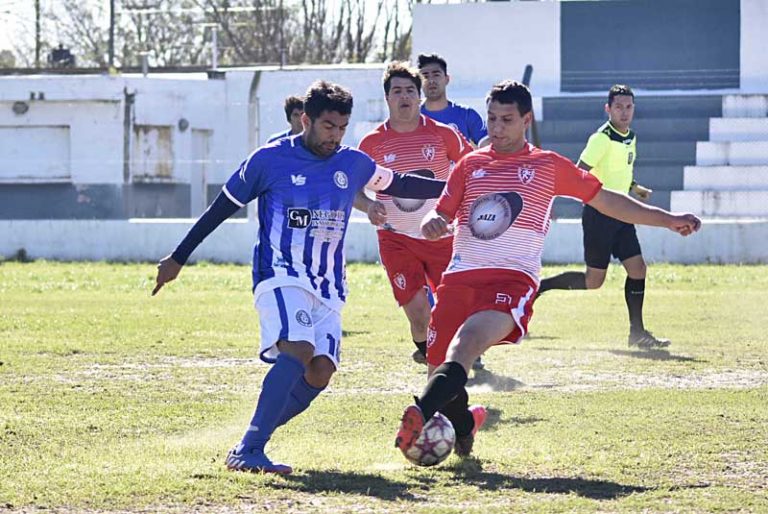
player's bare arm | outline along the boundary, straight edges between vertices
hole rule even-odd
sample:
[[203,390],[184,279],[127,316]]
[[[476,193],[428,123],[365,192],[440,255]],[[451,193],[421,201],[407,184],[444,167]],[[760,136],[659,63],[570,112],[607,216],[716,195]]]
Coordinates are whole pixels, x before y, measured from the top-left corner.
[[687,213],[671,213],[666,210],[646,205],[625,195],[607,190],[601,189],[597,194],[588,204],[602,213],[609,216],[623,221],[627,223],[648,225],[668,228],[685,237],[699,230],[701,226],[701,220],[693,214]]
[[447,216],[433,209],[428,213],[425,216],[422,221],[421,226],[422,235],[429,240],[435,240],[439,239],[450,232],[449,224],[450,220]]
[[387,214],[386,209],[382,202],[377,201],[370,198],[365,194],[364,190],[360,190],[356,195],[354,202],[354,208],[366,213],[371,224],[378,226],[383,225],[387,220]]
[[181,270],[182,266],[173,259],[171,255],[169,255],[161,259],[157,267],[158,270],[156,280],[156,284],[152,292],[152,296],[156,295],[165,284],[176,279]]

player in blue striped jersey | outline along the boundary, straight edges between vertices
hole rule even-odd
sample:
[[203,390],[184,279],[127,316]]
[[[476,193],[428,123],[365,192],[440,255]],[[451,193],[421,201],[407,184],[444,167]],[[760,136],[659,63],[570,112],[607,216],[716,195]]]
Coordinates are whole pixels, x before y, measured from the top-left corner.
[[364,187],[405,198],[435,198],[442,192],[444,182],[395,173],[377,165],[364,153],[340,144],[351,114],[353,96],[343,87],[325,82],[315,82],[307,92],[302,134],[262,147],[249,156],[229,179],[222,191],[171,254],[160,261],[153,296],[168,282],[175,279],[193,251],[211,231],[248,202],[258,198],[259,231],[253,257],[253,281],[255,302],[261,325],[261,359],[275,364],[265,376],[254,416],[242,440],[226,457],[228,469],[290,474],[291,466],[273,463],[263,451],[275,429],[306,409],[329,382],[338,365],[341,336],[340,312],[347,295],[345,271],[344,240],[356,193]]
[[454,102],[447,99],[446,87],[450,81],[450,77],[447,72],[447,61],[438,54],[420,54],[417,59],[418,68],[423,78],[423,88],[425,100],[421,107],[421,113],[435,120],[453,127],[460,132],[476,147],[488,144],[488,133],[485,121],[477,111],[469,107]]
[[304,111],[303,104],[303,97],[292,95],[285,98],[284,103],[284,111],[286,116],[286,120],[290,126],[288,129],[274,134],[269,137],[266,142],[270,143],[301,133],[303,129],[301,117]]

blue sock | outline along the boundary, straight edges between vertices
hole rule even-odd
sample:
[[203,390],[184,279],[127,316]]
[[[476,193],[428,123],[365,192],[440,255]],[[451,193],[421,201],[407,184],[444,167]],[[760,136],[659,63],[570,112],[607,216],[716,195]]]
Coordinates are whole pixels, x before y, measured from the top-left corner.
[[428,286],[424,286],[426,291],[427,297],[430,307],[434,307],[435,303],[435,301],[434,294],[431,288],[427,285]]
[[281,417],[277,422],[276,427],[282,426],[290,420],[308,408],[309,404],[326,388],[318,388],[311,386],[303,376],[295,385],[291,392],[286,406],[282,413]]
[[249,428],[243,437],[242,442],[244,447],[263,451],[266,444],[277,426],[277,422],[285,409],[291,392],[297,382],[301,380],[305,371],[304,365],[297,359],[282,352],[278,357],[276,362],[264,378],[256,409]]

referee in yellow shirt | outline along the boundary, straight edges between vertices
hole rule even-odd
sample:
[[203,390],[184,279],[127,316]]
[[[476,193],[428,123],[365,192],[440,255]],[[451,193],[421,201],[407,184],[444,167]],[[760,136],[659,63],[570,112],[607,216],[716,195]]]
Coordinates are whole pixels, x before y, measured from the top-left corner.
[[[598,289],[604,282],[611,255],[620,260],[627,272],[625,284],[625,298],[629,314],[630,330],[627,344],[643,349],[663,348],[670,345],[670,340],[654,337],[644,326],[642,313],[645,287],[646,267],[634,226],[603,214],[585,204],[582,216],[583,235],[586,272],[568,272],[542,280],[540,285],[539,294],[552,289]],[[600,179],[605,189],[623,193],[632,192],[642,200],[648,200],[652,191],[636,183],[633,179],[633,168],[636,157],[636,135],[630,128],[634,112],[634,94],[630,87],[623,85],[614,85],[609,91],[607,103],[604,108],[610,119],[591,135],[578,161],[579,167],[590,172]]]

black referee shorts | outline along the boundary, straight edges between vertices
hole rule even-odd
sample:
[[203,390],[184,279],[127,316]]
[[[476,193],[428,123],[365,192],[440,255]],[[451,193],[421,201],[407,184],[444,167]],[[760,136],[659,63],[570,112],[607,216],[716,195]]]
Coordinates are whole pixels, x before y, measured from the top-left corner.
[[599,269],[607,269],[612,255],[620,261],[642,254],[634,225],[619,220],[605,215],[585,204],[582,214],[583,239],[584,247],[584,258],[587,266]]

